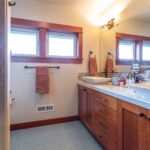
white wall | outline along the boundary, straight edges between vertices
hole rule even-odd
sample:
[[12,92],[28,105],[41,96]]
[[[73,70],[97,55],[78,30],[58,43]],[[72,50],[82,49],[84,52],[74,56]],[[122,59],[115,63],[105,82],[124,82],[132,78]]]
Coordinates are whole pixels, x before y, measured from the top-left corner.
[[[16,0],[17,4],[12,10],[12,17],[20,18],[29,19],[40,21],[70,25],[79,26],[83,27],[83,64],[52,64],[47,63],[45,64],[39,63],[41,64],[33,63],[11,63],[11,90],[13,91],[12,96],[16,97],[16,101],[11,105],[11,124],[39,120],[70,116],[77,115],[77,84],[76,84],[78,72],[82,72],[87,71],[87,62],[88,54],[89,50],[93,50],[97,56],[97,60],[99,60],[99,27],[94,26],[88,22],[79,14],[73,10],[58,6],[50,5],[47,3],[42,2],[33,0],[28,0],[24,1],[20,0]],[[60,70],[50,69],[50,95],[41,95],[35,93],[35,69],[29,69],[25,70],[24,65],[34,66],[39,65],[46,65],[50,66],[60,65]],[[36,105],[48,104],[52,102],[55,106],[55,111],[50,113],[36,113]]]
[[[114,28],[113,28],[110,30],[101,30],[101,43],[100,60],[100,70],[104,70],[105,66],[106,59],[107,55],[107,52],[111,52],[114,56],[114,62],[116,58],[116,32],[131,34],[135,35],[139,35],[143,36],[150,37],[150,23],[146,22],[143,22],[131,19],[129,19],[125,21],[120,23],[119,25]],[[115,69],[117,69],[117,71],[129,71],[130,69],[130,67],[129,66],[115,65]]]

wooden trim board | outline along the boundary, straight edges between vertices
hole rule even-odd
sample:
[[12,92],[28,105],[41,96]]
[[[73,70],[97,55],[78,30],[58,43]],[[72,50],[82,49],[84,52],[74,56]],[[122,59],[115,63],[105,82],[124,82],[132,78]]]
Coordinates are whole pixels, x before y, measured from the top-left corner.
[[67,116],[69,117],[55,118],[56,119],[41,120],[37,121],[29,122],[14,124],[10,125],[10,129],[11,131],[16,130],[31,128],[36,127],[47,125],[56,124],[67,122],[79,120],[79,117],[77,116]]

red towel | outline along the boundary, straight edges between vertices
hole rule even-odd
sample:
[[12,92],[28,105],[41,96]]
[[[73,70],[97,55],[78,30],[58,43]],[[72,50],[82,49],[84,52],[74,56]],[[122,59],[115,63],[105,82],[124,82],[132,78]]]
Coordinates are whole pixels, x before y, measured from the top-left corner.
[[92,75],[96,75],[98,72],[96,58],[96,56],[92,57],[94,56],[89,56],[89,74]]
[[44,94],[48,94],[49,92],[49,68],[47,67],[42,67],[38,66],[40,67],[36,67],[36,93]]
[[113,56],[109,54],[107,57],[106,66],[106,72],[108,73],[112,73],[114,70],[113,60]]

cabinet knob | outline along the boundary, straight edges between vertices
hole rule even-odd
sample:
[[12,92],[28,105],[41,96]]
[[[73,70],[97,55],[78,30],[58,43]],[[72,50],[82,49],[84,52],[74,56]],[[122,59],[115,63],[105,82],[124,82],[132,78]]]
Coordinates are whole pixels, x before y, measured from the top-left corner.
[[98,123],[101,125],[103,125],[103,123],[101,122]]
[[99,138],[102,139],[102,137],[103,136],[99,135]]
[[138,117],[145,117],[145,114],[142,112],[141,111],[138,115],[140,116]]
[[83,91],[87,91],[87,89],[83,89]]
[[103,100],[107,103],[109,101],[106,99]]

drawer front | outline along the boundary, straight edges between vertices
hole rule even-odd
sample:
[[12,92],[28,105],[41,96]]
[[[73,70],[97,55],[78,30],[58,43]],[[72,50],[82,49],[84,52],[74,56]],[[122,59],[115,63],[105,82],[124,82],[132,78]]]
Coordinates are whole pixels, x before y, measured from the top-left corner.
[[107,107],[108,107],[114,110],[117,110],[117,102],[116,98],[114,98],[110,96],[103,94],[99,92],[95,92],[95,100],[104,105]]
[[101,117],[105,119],[105,120],[111,124],[116,127],[117,125],[117,112],[116,111],[104,106],[104,105],[96,101],[94,103],[94,116],[99,116],[101,119]]
[[116,150],[117,148],[117,147],[116,143],[112,142],[109,138],[110,137],[107,137],[103,131],[99,129],[100,128],[95,125],[94,128],[94,130],[96,137],[101,144],[103,145],[106,150]]
[[113,143],[114,142],[109,141],[106,146],[106,150],[117,150],[117,144]]
[[94,123],[99,129],[100,130],[104,132],[107,136],[108,137],[114,142],[116,143],[117,139],[117,128],[113,126],[106,121],[102,118],[98,116],[94,117]]
[[107,138],[105,134],[102,130],[98,130],[100,129],[94,124],[94,132],[96,136],[96,137],[101,144],[105,147],[106,147],[107,143]]

